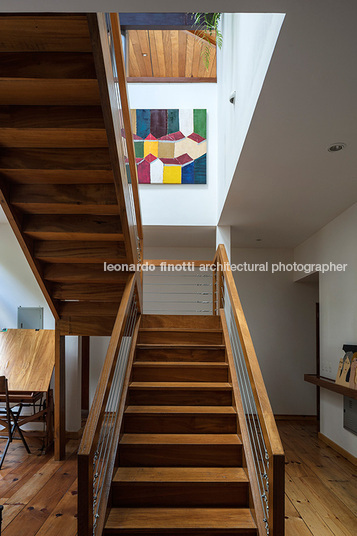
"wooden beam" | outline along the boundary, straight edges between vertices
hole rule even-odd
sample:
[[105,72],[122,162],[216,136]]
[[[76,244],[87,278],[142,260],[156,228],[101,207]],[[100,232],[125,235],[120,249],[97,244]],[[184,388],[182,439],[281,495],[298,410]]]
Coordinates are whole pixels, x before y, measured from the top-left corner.
[[86,317],[64,317],[59,322],[59,327],[61,335],[76,336],[111,336],[113,329],[116,316],[101,316],[96,317],[94,311],[92,317],[84,316]]
[[68,185],[37,185],[16,185],[12,187],[10,200],[13,205],[19,208],[25,213],[34,214],[98,214],[105,215],[118,214],[119,210],[115,192],[114,185],[110,184]]
[[52,285],[51,289],[52,295],[55,299],[62,300],[96,301],[111,302],[115,301],[118,302],[121,300],[125,284],[121,282],[113,283],[97,284],[91,283],[89,286],[88,283],[72,283],[64,282],[66,283],[57,282]]
[[58,14],[52,15],[46,15],[33,13],[30,15],[24,15],[18,14],[14,16],[1,15],[0,20],[0,32],[1,38],[0,47],[0,51],[24,52],[29,51],[36,51],[59,52],[68,51],[87,52],[91,52],[91,46],[87,22],[85,15],[77,15],[67,14],[63,15],[60,24]]
[[56,264],[46,263],[43,270],[43,276],[45,280],[56,282],[89,283],[119,283],[124,284],[133,273],[134,272],[120,271],[105,271],[103,266],[100,264],[92,264],[88,265],[78,264]]
[[65,459],[65,441],[66,443],[65,428],[66,421],[65,414],[65,339],[60,333],[59,320],[56,321],[55,336],[55,406],[54,404],[55,412],[55,424],[54,428],[55,434],[55,460],[59,461]]
[[185,29],[192,29],[195,23],[193,15],[189,13],[184,13],[121,13],[119,14],[122,30],[144,29],[157,30],[170,29],[174,30]]
[[1,75],[3,78],[58,79],[81,79],[90,80],[96,78],[92,53],[60,52],[39,52],[30,51],[28,52],[0,52]]
[[125,263],[125,248],[123,242],[73,241],[62,241],[58,240],[50,241],[34,241],[33,253],[35,258],[48,263],[105,263]]
[[75,240],[96,241],[100,240],[117,242],[123,240],[123,235],[119,216],[79,215],[59,215],[48,214],[44,215],[31,215],[25,216],[23,226],[23,232],[32,238],[44,240]]
[[40,129],[105,129],[103,118],[102,111],[100,106],[37,106],[6,106],[0,105],[0,129],[25,129],[29,128]]
[[0,146],[7,147],[52,148],[62,147],[65,148],[71,148],[75,147],[82,148],[102,148],[108,146],[105,129],[58,129],[54,128],[50,129],[30,128],[23,129],[11,128],[0,128]]
[[111,170],[108,148],[96,148],[96,150],[83,148],[2,148],[0,152],[1,169],[35,169],[92,170]]
[[2,78],[0,81],[0,102],[4,105],[63,105],[67,106],[96,105],[100,104],[99,90],[97,80],[65,79],[43,79],[29,78],[25,79],[15,78]]
[[118,302],[112,302],[108,303],[104,302],[82,302],[68,301],[66,302],[62,302],[59,307],[61,318],[74,316],[77,317],[89,317],[96,316],[100,317],[105,316],[113,316],[115,317],[118,311],[120,303]]
[[85,411],[89,411],[89,392],[90,370],[90,340],[89,336],[82,336],[81,339],[81,409]]
[[36,169],[31,170],[25,169],[13,169],[11,170],[4,170],[1,172],[3,177],[8,181],[18,184],[43,184],[47,185],[54,184],[68,184],[72,185],[79,184],[113,184],[113,174],[111,170],[72,170],[50,169],[52,170]]

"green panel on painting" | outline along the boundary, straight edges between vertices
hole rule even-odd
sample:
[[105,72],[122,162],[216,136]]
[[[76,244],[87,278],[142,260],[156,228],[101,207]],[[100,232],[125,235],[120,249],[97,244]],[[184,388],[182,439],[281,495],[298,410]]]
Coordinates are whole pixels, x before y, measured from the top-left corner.
[[167,133],[169,134],[174,133],[179,131],[179,110],[177,109],[170,109],[168,110],[167,121]]
[[144,142],[142,141],[135,141],[134,144],[136,158],[144,158]]
[[206,125],[206,110],[204,109],[194,109],[194,133],[198,134],[204,138],[206,139],[207,138]]

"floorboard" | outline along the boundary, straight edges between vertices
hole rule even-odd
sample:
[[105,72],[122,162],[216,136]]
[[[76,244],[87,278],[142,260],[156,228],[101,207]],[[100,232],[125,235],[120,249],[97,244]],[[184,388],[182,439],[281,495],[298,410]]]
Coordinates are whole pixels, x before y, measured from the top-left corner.
[[[357,532],[357,469],[348,461],[324,443],[317,439],[316,426],[313,422],[297,421],[279,421],[278,425],[286,453],[286,489],[285,518],[286,536],[355,536]],[[79,441],[68,441],[66,449],[66,460],[56,463],[51,453],[44,455],[35,447],[31,448],[32,454],[28,455],[20,442],[11,445],[0,473],[0,504],[4,504],[2,536],[76,536],[77,526],[77,494],[76,453]],[[0,452],[5,442],[1,441]]]

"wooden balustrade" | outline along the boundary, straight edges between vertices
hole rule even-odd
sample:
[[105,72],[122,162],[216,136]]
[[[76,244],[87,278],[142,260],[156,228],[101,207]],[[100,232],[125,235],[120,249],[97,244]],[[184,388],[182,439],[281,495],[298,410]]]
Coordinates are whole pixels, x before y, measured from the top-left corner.
[[[214,283],[216,287],[214,294],[214,310],[217,314],[221,314],[227,347],[228,358],[233,361],[232,353],[224,310],[225,302],[229,300],[231,309],[238,334],[246,368],[248,373],[251,388],[257,410],[257,414],[262,432],[265,447],[267,451],[269,464],[268,475],[269,489],[267,498],[269,515],[268,522],[270,536],[282,536],[284,532],[284,452],[256,354],[237,290],[224,245],[219,245],[214,260],[217,269],[214,275]],[[241,402],[242,394],[239,390],[238,383],[234,382],[239,400],[237,401],[238,413],[240,407],[240,422],[243,423],[242,430],[242,437],[247,454],[246,464],[252,486],[252,496],[256,519],[260,534],[266,534],[262,517],[264,516],[255,466],[257,462],[254,458],[254,454],[249,436],[249,426],[246,426],[246,420],[253,417],[244,413]]]
[[[124,410],[124,405],[134,353],[139,325],[137,318],[131,318],[133,301],[136,295],[139,273],[130,276],[124,292],[117,316],[99,381],[78,452],[78,536],[87,536],[93,533],[93,529],[96,522],[96,533],[101,534],[104,523],[115,460],[115,453],[117,448],[121,423]],[[109,411],[117,413],[110,442],[110,447],[103,452],[105,456],[101,461],[101,491],[100,504],[96,504],[97,520],[93,514],[93,506],[95,502],[93,491],[93,485],[96,480],[94,472],[94,464],[98,457],[97,448],[105,414]],[[124,366],[125,376],[118,407],[107,409],[107,404],[113,385],[113,378],[124,333],[128,336],[128,321],[132,327],[131,344]]]
[[[130,262],[136,263],[142,260],[142,248],[143,234],[138,187],[138,181],[133,138],[130,115],[126,77],[119,19],[117,14],[111,14],[107,20],[104,13],[88,15],[88,19],[92,41],[103,110],[113,169],[114,177],[122,219],[124,223],[124,236],[126,240],[126,249],[132,254],[128,256]],[[130,184],[127,177],[125,165],[126,151],[130,173]],[[132,192],[134,209],[132,205],[130,188]],[[108,23],[111,30],[108,34]],[[126,131],[124,137],[122,130]]]

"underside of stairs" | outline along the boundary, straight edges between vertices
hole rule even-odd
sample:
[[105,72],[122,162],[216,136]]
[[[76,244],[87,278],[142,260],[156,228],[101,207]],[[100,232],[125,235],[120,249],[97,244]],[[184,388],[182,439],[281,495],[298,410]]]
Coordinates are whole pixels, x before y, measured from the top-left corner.
[[135,357],[131,374],[117,455],[117,464],[112,483],[110,508],[104,531],[105,535],[209,535],[256,535],[257,531],[251,508],[249,481],[244,463],[244,451],[241,440],[237,411],[235,406],[220,317],[142,315]]
[[119,163],[108,98],[108,82],[103,74],[104,57],[99,46],[95,15],[77,14],[4,14],[0,14],[0,201],[28,261],[56,319],[60,319],[61,331],[65,334],[92,335],[111,335],[115,319],[129,273],[104,272],[103,263],[132,263],[133,259],[129,227],[120,178],[124,164],[123,154]]

